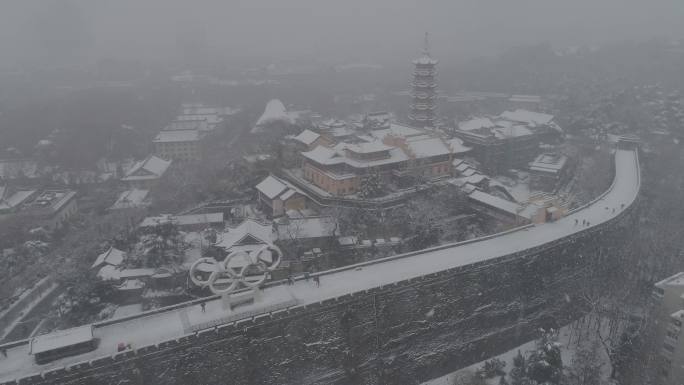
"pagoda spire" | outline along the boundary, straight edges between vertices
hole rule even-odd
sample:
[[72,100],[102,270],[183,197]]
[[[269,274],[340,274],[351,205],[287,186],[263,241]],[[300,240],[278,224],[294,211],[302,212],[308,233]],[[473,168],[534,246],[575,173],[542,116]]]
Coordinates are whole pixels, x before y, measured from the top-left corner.
[[427,127],[431,128],[435,126],[436,120],[436,69],[437,60],[433,59],[430,54],[429,34],[426,31],[424,39],[423,50],[421,57],[413,61],[415,68],[414,68],[411,94],[412,98],[410,106],[409,120],[411,125],[415,127],[422,128]]
[[427,32],[426,31],[424,37],[423,50],[422,54],[428,57],[432,57],[430,55],[430,50],[429,33]]

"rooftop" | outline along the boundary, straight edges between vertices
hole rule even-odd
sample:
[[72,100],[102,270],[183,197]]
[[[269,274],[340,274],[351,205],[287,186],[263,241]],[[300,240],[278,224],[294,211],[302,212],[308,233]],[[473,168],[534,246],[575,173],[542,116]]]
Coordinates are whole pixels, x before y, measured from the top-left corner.
[[533,126],[550,124],[553,120],[554,116],[549,114],[534,112],[522,109],[518,109],[514,111],[506,111],[500,115],[500,117],[506,119],[517,122],[527,124]]
[[114,204],[109,209],[125,209],[143,207],[148,205],[150,203],[146,200],[149,190],[139,189],[130,189],[132,190],[127,190],[121,193]]
[[162,143],[185,142],[192,142],[199,141],[200,138],[199,131],[195,129],[179,129],[177,130],[163,130],[159,132],[156,136],[153,141],[155,143]]
[[126,173],[122,180],[125,181],[148,180],[158,179],[161,178],[171,164],[171,161],[168,161],[153,155],[150,155],[145,159],[138,162],[131,167]]
[[112,247],[109,248],[109,249],[98,256],[92,266],[94,268],[107,264],[105,265],[119,266],[124,260],[125,256],[125,252]]
[[93,340],[93,329],[91,325],[87,325],[59,331],[34,337],[31,341],[30,348],[30,354],[37,354],[48,351],[53,350],[57,348],[69,346]]
[[306,129],[299,134],[294,139],[308,146],[315,142],[320,136],[321,135],[310,130]]
[[567,156],[561,154],[547,153],[540,154],[529,166],[531,170],[543,172],[556,173],[563,169],[566,164],[568,160]]
[[301,191],[290,183],[272,175],[269,175],[255,187],[257,190],[271,200],[278,198],[282,200],[288,199],[293,195],[297,193],[301,193]]

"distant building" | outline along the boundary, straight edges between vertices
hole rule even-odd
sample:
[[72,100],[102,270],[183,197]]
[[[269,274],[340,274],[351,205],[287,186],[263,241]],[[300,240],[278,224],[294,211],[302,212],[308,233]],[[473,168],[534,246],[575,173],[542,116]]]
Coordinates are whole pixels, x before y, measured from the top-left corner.
[[519,109],[526,109],[537,110],[542,107],[542,100],[541,96],[535,95],[512,95],[508,100],[508,108]]
[[121,180],[126,183],[132,188],[147,190],[157,184],[166,172],[171,164],[171,160],[166,160],[153,155],[151,155],[146,158],[136,163],[129,169]]
[[28,221],[29,226],[36,227],[42,227],[49,231],[55,230],[59,228],[71,217],[78,211],[76,199],[76,192],[71,190],[22,190],[13,192],[8,198],[0,199],[0,218],[22,217]]
[[458,123],[458,128],[454,130],[454,134],[464,141],[465,145],[473,148],[471,155],[479,161],[485,171],[496,174],[512,168],[526,168],[528,163],[538,155],[540,142],[560,133],[560,129],[553,121],[553,115],[543,114],[521,110],[506,112],[495,118],[476,118]]
[[164,159],[184,162],[191,161],[197,161],[201,160],[202,154],[201,137],[199,131],[195,129],[189,130],[161,130],[153,140],[155,155]]
[[364,129],[369,130],[387,129],[390,128],[391,122],[391,117],[389,113],[385,111],[379,111],[366,114],[363,120],[362,124]]
[[359,141],[338,143],[332,147],[318,146],[311,150],[303,153],[303,178],[328,194],[339,196],[354,194],[360,191],[362,179],[367,175],[376,174],[386,183],[393,181],[403,185],[414,184],[416,180],[428,180],[451,175],[453,156],[471,151],[460,139],[446,140],[430,132],[392,123],[389,128],[371,131],[366,135],[358,136]]
[[684,336],[682,332],[682,328],[684,321],[684,272],[680,272],[659,282],[654,285],[653,295],[655,302],[654,316],[657,320],[656,341],[660,346],[660,357],[659,370],[663,385],[680,385],[684,374]]
[[36,160],[31,159],[0,159],[0,181],[5,181],[19,179],[34,179],[40,177],[39,167]]
[[534,161],[529,164],[530,178],[530,188],[536,190],[548,192],[554,192],[565,183],[566,183],[571,176],[571,168],[569,159],[566,155],[549,153],[542,153]]
[[271,175],[255,186],[258,193],[258,203],[266,210],[268,215],[272,217],[276,217],[284,215],[287,210],[300,210],[306,208],[306,196],[297,188],[288,182]]

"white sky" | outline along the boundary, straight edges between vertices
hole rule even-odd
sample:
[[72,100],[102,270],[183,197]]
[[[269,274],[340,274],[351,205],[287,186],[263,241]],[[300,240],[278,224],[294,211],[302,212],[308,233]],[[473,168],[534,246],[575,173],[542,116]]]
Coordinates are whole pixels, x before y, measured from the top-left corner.
[[89,56],[163,58],[175,52],[177,36],[195,36],[195,40],[204,40],[212,50],[235,57],[256,56],[294,58],[307,56],[338,60],[360,60],[377,61],[414,54],[418,51],[424,30],[431,32],[434,50],[442,56],[487,54],[518,44],[549,42],[557,46],[592,44],[625,39],[646,39],[659,36],[684,37],[684,1],[680,0],[335,0],[0,0],[0,47],[6,60],[44,48],[45,35],[51,38],[77,33],[87,39]]

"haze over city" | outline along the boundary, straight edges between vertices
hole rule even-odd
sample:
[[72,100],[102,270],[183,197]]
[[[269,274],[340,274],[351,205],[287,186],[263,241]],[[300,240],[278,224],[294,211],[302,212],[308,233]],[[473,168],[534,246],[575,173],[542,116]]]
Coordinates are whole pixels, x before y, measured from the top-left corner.
[[244,384],[269,385],[680,385],[684,379],[684,56],[684,5],[681,1],[433,0],[269,0],[235,1],[201,0],[8,0],[0,3],[0,385]]

